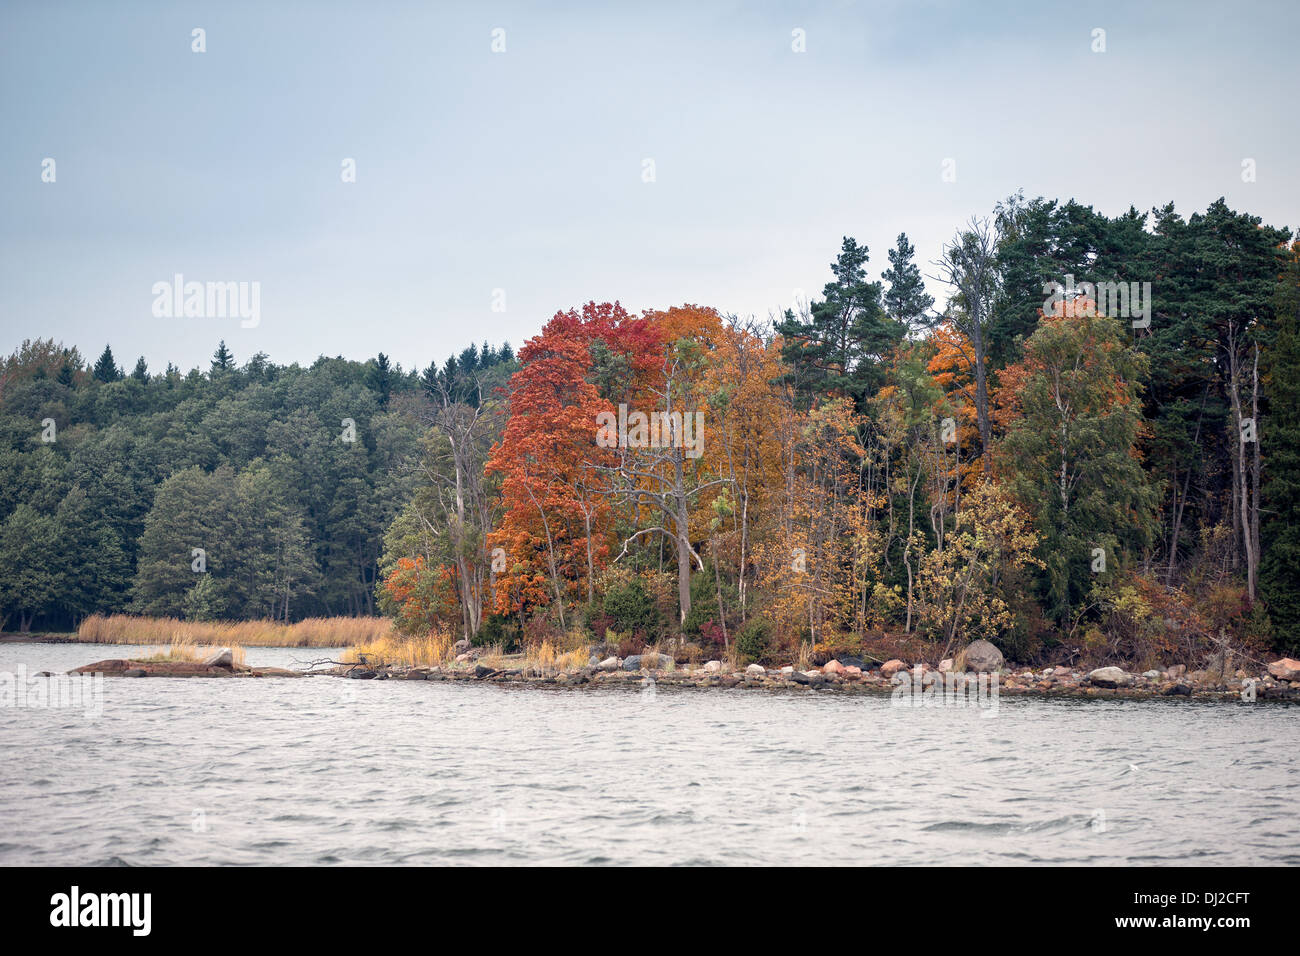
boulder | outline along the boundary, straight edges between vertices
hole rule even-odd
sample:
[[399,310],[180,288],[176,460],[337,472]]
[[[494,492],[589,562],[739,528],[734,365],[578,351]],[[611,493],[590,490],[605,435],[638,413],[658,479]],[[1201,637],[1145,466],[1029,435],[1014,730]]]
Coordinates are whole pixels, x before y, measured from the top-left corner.
[[233,668],[233,656],[230,648],[220,648],[202,661],[203,666],[212,667]]
[[1186,672],[1186,665],[1182,664],[1167,667],[1165,671],[1166,676],[1172,679],[1177,679],[1183,676]]
[[1159,678],[1162,674],[1157,670],[1149,670],[1144,672],[1142,676],[1146,679],[1150,680]]
[[845,666],[837,660],[833,659],[821,667],[824,674],[843,674],[845,670]]
[[375,671],[361,668],[354,668],[349,670],[346,676],[352,679],[373,679],[377,676]]
[[881,673],[886,678],[891,678],[901,670],[906,670],[908,666],[906,662],[896,659],[892,659],[881,665]]
[[596,670],[603,671],[615,671],[619,669],[621,665],[618,656],[611,656],[599,662],[596,666]]
[[849,678],[860,678],[863,672],[859,667],[852,665],[844,667],[844,675]]
[[810,685],[812,681],[811,677],[807,674],[803,672],[791,669],[791,672],[787,675],[787,679],[802,685]]
[[855,667],[862,671],[870,670],[871,664],[856,656],[850,655],[839,655],[837,658],[838,662],[847,668]]
[[749,665],[746,669],[745,674],[753,676],[766,676],[766,668],[759,664],[755,663]]
[[1001,670],[1004,664],[1004,656],[998,648],[986,640],[979,639],[973,642],[965,648],[964,653],[965,669],[977,673],[992,673]]
[[1300,681],[1300,660],[1288,658],[1283,658],[1268,665],[1268,673],[1276,679],[1291,681]]
[[703,670],[708,673],[717,673],[721,671],[723,667],[722,663],[717,660],[711,660],[703,665]]
[[122,671],[122,677],[138,678],[142,678],[146,676],[146,671],[139,668],[132,668]]
[[1191,696],[1192,692],[1192,688],[1189,684],[1181,682],[1177,682],[1165,687],[1162,691],[1163,696]]
[[466,653],[470,651],[472,646],[469,640],[463,639],[453,643],[453,650],[457,655]]
[[674,660],[671,656],[664,654],[646,654],[644,655],[632,655],[625,659],[622,666],[624,670],[635,671],[642,669],[656,670],[667,669],[673,666]]
[[948,673],[952,671],[953,667],[953,661],[951,658],[947,658],[940,661],[938,665],[938,671],[941,673]]
[[1120,668],[1113,665],[1092,670],[1088,675],[1089,681],[1095,686],[1106,688],[1116,688],[1129,683],[1129,675]]

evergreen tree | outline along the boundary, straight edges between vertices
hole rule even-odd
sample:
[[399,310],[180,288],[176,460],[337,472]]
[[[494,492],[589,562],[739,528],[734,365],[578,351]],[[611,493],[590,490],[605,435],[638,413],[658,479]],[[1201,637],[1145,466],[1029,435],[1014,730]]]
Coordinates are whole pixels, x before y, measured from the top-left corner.
[[1300,243],[1296,244],[1275,301],[1278,332],[1269,356],[1269,414],[1259,434],[1264,456],[1263,510],[1266,517],[1261,531],[1263,550],[1260,585],[1275,635],[1275,645],[1280,652],[1293,655],[1300,650]]
[[794,386],[812,405],[828,394],[845,394],[860,406],[883,385],[885,359],[903,338],[905,326],[887,316],[882,305],[882,284],[867,279],[865,266],[869,259],[868,248],[845,236],[840,254],[831,267],[835,280],[824,287],[824,300],[811,304],[807,321],[788,311],[776,329],[785,339],[782,355],[794,370]]
[[920,271],[913,261],[915,250],[904,233],[899,233],[896,247],[888,252],[890,266],[881,277],[890,284],[882,299],[886,314],[895,321],[909,329],[919,324],[934,304],[933,297],[927,294]]
[[94,366],[93,375],[96,380],[107,383],[119,380],[123,376],[115,362],[111,347],[107,345]]
[[148,383],[148,372],[146,360],[143,356],[139,356],[131,377],[139,383],[144,384]]
[[212,373],[227,372],[231,370],[235,367],[235,360],[233,355],[227,347],[225,341],[221,340],[217,349],[214,354],[211,364],[211,369]]

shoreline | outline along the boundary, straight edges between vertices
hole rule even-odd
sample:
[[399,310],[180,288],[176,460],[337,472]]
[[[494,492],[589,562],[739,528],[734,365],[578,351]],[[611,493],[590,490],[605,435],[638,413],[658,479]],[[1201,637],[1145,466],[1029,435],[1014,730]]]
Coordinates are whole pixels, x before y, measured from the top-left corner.
[[983,705],[1002,696],[1071,699],[1122,699],[1185,698],[1189,700],[1224,702],[1300,702],[1300,674],[1289,680],[1271,675],[1219,677],[1198,672],[1184,674],[1180,668],[1134,675],[1115,667],[1085,670],[1059,667],[1039,671],[951,672],[920,665],[862,669],[832,661],[815,669],[767,668],[756,664],[742,670],[728,669],[717,660],[701,665],[678,665],[663,657],[662,666],[641,666],[641,660],[612,658],[581,668],[546,673],[525,667],[494,667],[472,660],[441,666],[378,665],[347,663],[311,670],[251,666],[220,661],[220,652],[210,661],[145,661],[114,657],[75,668],[66,673],[129,678],[272,678],[333,677],[342,679],[423,681],[521,686],[581,688],[616,687],[791,691],[840,695],[870,694],[909,698],[908,706]]

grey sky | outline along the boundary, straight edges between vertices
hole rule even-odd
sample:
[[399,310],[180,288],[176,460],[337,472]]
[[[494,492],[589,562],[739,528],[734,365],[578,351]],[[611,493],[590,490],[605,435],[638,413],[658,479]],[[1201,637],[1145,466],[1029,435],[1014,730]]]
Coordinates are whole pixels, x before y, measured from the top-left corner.
[[[481,340],[521,342],[559,308],[614,298],[632,310],[692,302],[747,315],[784,309],[796,289],[818,294],[845,233],[869,244],[876,277],[897,234],[906,230],[926,263],[961,222],[1014,191],[1083,200],[1108,214],[1174,201],[1185,216],[1220,197],[1276,226],[1300,225],[1295,157],[1300,154],[1292,65],[1300,15],[1296,2],[1170,3],[723,3],[30,3],[7,0],[0,13],[0,347],[6,354],[27,337],[55,337],[93,357],[110,341],[120,362],[203,364],[223,337],[241,362],[258,350],[283,363],[333,353],[361,359],[383,350],[409,369]],[[155,319],[151,287],[178,272],[188,280],[260,282],[261,324],[250,330],[231,318]],[[191,53],[192,28],[206,30],[206,53]],[[341,162],[356,160],[357,182],[341,183]],[[40,181],[44,158],[56,160],[57,182]],[[1256,160],[1257,182],[1242,182],[1242,159]],[[956,183],[940,180],[943,159],[955,159]],[[492,53],[492,29],[504,28],[506,52]],[[806,53],[792,52],[793,29],[806,30]],[[1106,53],[1091,52],[1096,27],[1106,29]],[[507,311],[492,312],[493,289],[505,289]],[[641,178],[645,158],[655,161],[655,183]]]

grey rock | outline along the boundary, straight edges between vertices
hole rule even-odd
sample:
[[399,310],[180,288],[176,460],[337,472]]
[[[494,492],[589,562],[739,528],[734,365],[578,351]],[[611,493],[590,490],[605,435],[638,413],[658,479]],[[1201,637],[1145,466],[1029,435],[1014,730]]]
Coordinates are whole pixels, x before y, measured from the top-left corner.
[[146,676],[146,671],[138,668],[134,668],[123,671],[122,677],[137,678],[142,678]]
[[347,673],[347,677],[351,679],[373,679],[377,676],[375,671],[362,668],[354,668]]
[[964,653],[965,669],[977,673],[993,673],[1002,669],[1004,662],[1004,656],[998,648],[989,642],[981,639],[973,642],[965,648]]
[[620,665],[620,659],[616,656],[611,656],[597,663],[596,669],[600,671],[615,671],[619,669]]
[[220,648],[202,661],[204,666],[212,667],[233,668],[233,656],[230,648]]
[[1130,683],[1130,676],[1120,668],[1113,665],[1092,670],[1088,675],[1089,681],[1095,686],[1106,688],[1116,688]]

